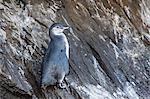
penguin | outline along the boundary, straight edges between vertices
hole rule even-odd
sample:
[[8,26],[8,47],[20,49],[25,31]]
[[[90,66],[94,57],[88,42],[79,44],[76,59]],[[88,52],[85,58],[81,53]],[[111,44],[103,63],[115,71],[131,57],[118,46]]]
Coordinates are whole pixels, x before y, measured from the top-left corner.
[[42,66],[42,71],[41,82],[41,86],[44,90],[47,86],[56,85],[57,85],[61,88],[65,88],[66,87],[63,82],[63,81],[65,77],[69,72],[69,61],[68,63],[69,57],[69,44],[67,38],[63,32],[65,31],[63,30],[69,29],[69,27],[64,25],[60,23],[53,23],[49,29],[49,35],[51,39],[50,43],[48,45],[48,49],[46,51],[45,55],[43,59]]

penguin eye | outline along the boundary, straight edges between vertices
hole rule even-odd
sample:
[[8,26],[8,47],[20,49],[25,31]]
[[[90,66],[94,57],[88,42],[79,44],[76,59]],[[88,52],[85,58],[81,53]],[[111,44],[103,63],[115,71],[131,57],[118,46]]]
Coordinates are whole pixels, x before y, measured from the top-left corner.
[[58,28],[59,28],[59,26],[55,27]]

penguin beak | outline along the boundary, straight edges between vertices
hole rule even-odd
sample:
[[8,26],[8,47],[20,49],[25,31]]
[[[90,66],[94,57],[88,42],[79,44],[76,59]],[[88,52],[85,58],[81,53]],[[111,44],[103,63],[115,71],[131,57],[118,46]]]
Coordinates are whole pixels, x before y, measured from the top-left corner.
[[62,28],[65,30],[71,28],[68,26],[66,26]]

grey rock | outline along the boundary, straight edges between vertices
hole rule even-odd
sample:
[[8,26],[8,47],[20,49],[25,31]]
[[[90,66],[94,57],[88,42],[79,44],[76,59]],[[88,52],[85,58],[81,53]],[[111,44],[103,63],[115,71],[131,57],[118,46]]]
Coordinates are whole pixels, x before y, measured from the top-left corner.
[[[20,1],[26,1],[25,9],[23,9],[23,2],[20,2],[21,6],[16,3],[15,0],[0,0],[0,98],[3,99],[55,99],[59,98],[66,99],[134,99],[150,99],[150,58],[149,35],[150,27],[149,20],[149,16],[150,0],[106,0],[82,0],[17,0]],[[42,60],[45,55],[43,49],[48,49],[49,42],[51,42],[48,31],[48,26],[55,22],[61,22],[66,24],[71,27],[69,32],[65,31],[70,47],[69,70],[69,74],[65,76],[64,82],[67,85],[65,89],[61,89],[56,87],[47,87],[46,91],[41,90],[40,84],[41,78],[41,72]],[[60,64],[59,61],[56,63]]]

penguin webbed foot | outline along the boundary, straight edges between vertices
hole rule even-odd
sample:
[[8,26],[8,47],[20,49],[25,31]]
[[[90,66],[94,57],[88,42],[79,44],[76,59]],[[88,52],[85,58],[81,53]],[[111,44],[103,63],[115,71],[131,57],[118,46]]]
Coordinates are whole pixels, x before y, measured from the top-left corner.
[[41,88],[44,92],[46,90],[46,86],[44,85],[42,85]]
[[59,83],[57,84],[58,88],[65,89],[67,87],[65,83],[63,82],[61,83]]

